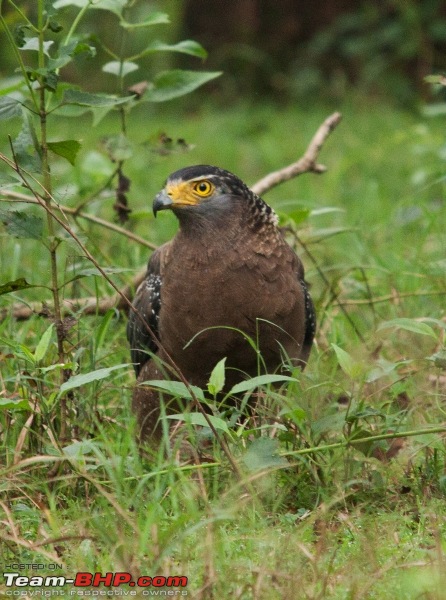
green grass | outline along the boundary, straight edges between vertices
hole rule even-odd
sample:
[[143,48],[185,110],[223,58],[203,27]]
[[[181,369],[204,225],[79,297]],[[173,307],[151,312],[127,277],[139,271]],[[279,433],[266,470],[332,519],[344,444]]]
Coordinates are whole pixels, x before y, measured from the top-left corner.
[[[23,346],[33,353],[50,321],[37,315],[26,321],[15,321],[8,313],[13,302],[50,298],[49,290],[38,288],[0,298],[7,315],[0,323],[2,401],[28,399],[34,410],[4,410],[1,403],[0,558],[2,563],[63,562],[66,577],[81,571],[128,571],[135,575],[187,575],[189,597],[281,599],[445,598],[446,488],[444,435],[426,434],[395,442],[383,441],[302,454],[292,452],[391,431],[411,431],[445,424],[444,327],[446,220],[444,206],[444,122],[360,99],[340,107],[345,118],[327,142],[319,159],[329,168],[323,176],[307,174],[276,188],[265,197],[288,223],[294,216],[304,247],[296,246],[304,261],[318,312],[319,331],[310,363],[298,382],[275,392],[270,391],[250,434],[237,427],[227,441],[244,479],[238,481],[218,443],[205,446],[201,466],[182,466],[175,455],[150,461],[140,455],[134,441],[134,425],[129,406],[134,377],[130,366],[111,372],[110,376],[76,389],[70,403],[71,439],[58,443],[58,370],[44,370],[57,362],[55,335],[40,363],[27,359]],[[170,172],[189,163],[212,163],[232,170],[249,183],[297,159],[330,109],[241,105],[222,110],[210,104],[196,111],[139,113],[130,121],[129,132],[136,152],[123,169],[132,182],[130,229],[157,245],[170,238],[177,227],[173,216],[164,214],[154,221],[150,202]],[[95,191],[113,167],[100,152],[100,138],[118,127],[112,119],[91,130],[90,123],[54,122],[51,138],[84,137],[84,145],[74,171],[67,162],[55,162],[51,171],[58,201],[72,207]],[[92,318],[74,314],[67,350],[82,374],[129,362],[123,315],[113,311]],[[113,275],[116,284],[123,286],[148,258],[148,249],[79,218],[74,226],[101,265],[130,269]],[[49,284],[48,254],[37,241],[12,238],[3,231],[0,242],[3,282],[22,277],[35,284]],[[90,266],[72,242],[61,245],[59,258],[64,281]],[[97,277],[84,277],[65,286],[64,297],[107,295],[111,287]],[[190,152],[159,156],[148,142],[161,132],[195,145]],[[85,209],[112,221],[113,192],[105,192]],[[282,411],[284,417],[278,430],[271,429],[269,417]],[[380,329],[387,320],[411,319]],[[251,456],[268,468],[256,471]],[[416,332],[422,318],[431,329]]]

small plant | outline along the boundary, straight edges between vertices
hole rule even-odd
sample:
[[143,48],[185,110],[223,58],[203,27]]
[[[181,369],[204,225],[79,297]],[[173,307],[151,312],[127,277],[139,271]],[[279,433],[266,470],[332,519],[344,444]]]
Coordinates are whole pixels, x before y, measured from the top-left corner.
[[[198,43],[188,40],[171,45],[153,39],[130,57],[124,54],[127,38],[143,28],[149,33],[154,26],[169,23],[168,15],[152,9],[150,3],[138,3],[145,14],[143,20],[133,21],[138,2],[133,0],[57,0],[53,3],[42,0],[20,6],[9,0],[0,2],[0,23],[17,62],[18,75],[4,82],[0,94],[0,120],[21,119],[20,133],[10,141],[11,157],[0,156],[9,170],[1,176],[0,183],[3,187],[24,188],[30,195],[18,194],[18,200],[41,206],[39,213],[25,206],[0,208],[0,217],[11,237],[33,239],[36,249],[43,248],[47,251],[49,280],[39,280],[40,289],[51,291],[52,307],[47,313],[54,325],[45,333],[34,352],[7,340],[3,342],[14,348],[42,374],[41,361],[48,351],[53,333],[57,343],[57,356],[52,358],[54,364],[43,367],[59,374],[59,384],[48,394],[57,396],[58,417],[50,423],[57,428],[61,441],[69,437],[71,402],[79,377],[96,378],[97,372],[71,377],[77,370],[76,351],[69,341],[69,332],[74,325],[72,318],[65,319],[62,303],[63,291],[70,281],[64,281],[61,265],[61,247],[74,239],[84,257],[93,262],[94,270],[77,273],[76,278],[101,274],[108,280],[114,269],[103,269],[76,236],[65,214],[59,212],[59,196],[54,190],[52,163],[61,157],[74,166],[81,144],[80,139],[59,139],[53,136],[51,123],[55,117],[78,118],[92,111],[95,125],[111,111],[119,113],[119,132],[105,138],[104,147],[114,167],[97,189],[97,195],[105,187],[115,186],[115,209],[118,220],[124,223],[130,210],[127,197],[131,182],[125,174],[125,162],[132,157],[132,144],[127,135],[128,116],[135,107],[146,102],[160,103],[186,94],[216,77],[220,73],[174,69],[157,74],[150,80],[127,86],[128,75],[140,69],[140,59],[163,52],[183,53],[200,59],[206,58],[206,52]],[[110,58],[101,68],[116,79],[116,93],[92,93],[62,79],[64,70],[82,57],[93,61],[98,47]],[[116,25],[117,49],[109,48],[98,37],[80,32],[80,23],[93,11],[107,15]],[[36,286],[19,277],[15,280],[0,282],[0,294],[15,292]],[[62,25],[64,11],[69,8],[77,11],[67,32]],[[73,213],[77,215],[86,203],[85,198]],[[6,13],[6,6],[13,11]],[[96,199],[94,194],[88,201]]]

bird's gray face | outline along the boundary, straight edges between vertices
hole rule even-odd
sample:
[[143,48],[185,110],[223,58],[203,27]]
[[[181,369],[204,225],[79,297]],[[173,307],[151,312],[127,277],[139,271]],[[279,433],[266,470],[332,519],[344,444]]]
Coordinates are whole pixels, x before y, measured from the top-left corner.
[[153,204],[154,215],[160,210],[170,209],[174,210],[179,209],[183,213],[190,209],[203,208],[207,213],[207,207],[212,205],[216,208],[220,202],[224,205],[224,198],[230,196],[243,196],[246,191],[246,186],[233,174],[220,168],[207,165],[197,165],[182,169],[172,174],[168,179],[164,188],[156,197]]

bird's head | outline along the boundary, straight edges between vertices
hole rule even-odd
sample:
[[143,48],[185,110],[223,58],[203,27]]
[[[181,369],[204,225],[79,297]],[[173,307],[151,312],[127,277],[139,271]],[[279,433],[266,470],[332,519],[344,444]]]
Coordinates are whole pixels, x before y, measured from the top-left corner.
[[253,194],[240,179],[228,171],[210,165],[198,165],[184,168],[171,174],[167,180],[164,188],[156,196],[153,203],[153,210],[156,217],[157,211],[169,209],[179,213],[191,210],[205,210],[211,204],[217,206],[230,196],[238,196],[248,199]]

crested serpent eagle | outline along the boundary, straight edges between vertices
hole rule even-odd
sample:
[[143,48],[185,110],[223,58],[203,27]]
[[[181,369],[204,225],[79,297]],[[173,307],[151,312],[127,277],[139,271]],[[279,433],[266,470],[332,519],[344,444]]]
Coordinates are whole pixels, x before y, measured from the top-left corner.
[[[171,209],[179,221],[179,229],[174,238],[157,249],[150,258],[146,276],[137,290],[133,304],[137,312],[130,311],[127,334],[138,382],[133,395],[133,409],[137,416],[141,438],[146,440],[159,435],[160,399],[157,391],[140,384],[144,381],[175,377],[161,365],[169,362],[165,354],[171,357],[189,383],[204,388],[216,363],[226,356],[226,390],[246,377],[258,375],[259,365],[258,354],[245,337],[248,336],[257,343],[267,372],[274,373],[285,360],[304,367],[308,359],[315,331],[315,315],[312,302],[304,278],[304,268],[299,258],[286,242],[278,226],[278,219],[271,207],[245,185],[238,177],[227,171],[213,166],[199,165],[184,168],[170,175],[163,190],[156,196],[153,205],[154,214],[161,210]],[[157,340],[152,337],[145,323],[149,326]]]

